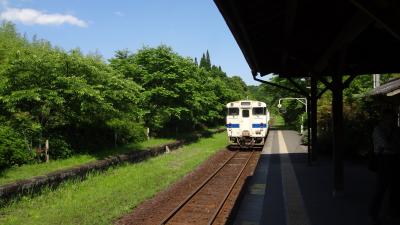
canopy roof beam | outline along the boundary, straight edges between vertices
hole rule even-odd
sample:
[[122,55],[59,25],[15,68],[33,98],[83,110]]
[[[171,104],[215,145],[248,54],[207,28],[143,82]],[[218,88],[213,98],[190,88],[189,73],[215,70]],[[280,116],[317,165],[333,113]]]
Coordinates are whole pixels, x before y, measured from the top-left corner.
[[301,94],[307,98],[311,97],[310,96],[308,92],[303,89],[300,85],[291,78],[286,78],[290,81],[289,82],[293,84]]
[[304,96],[305,95],[301,92],[295,89],[288,87],[275,83],[267,81],[257,78],[257,74],[253,74],[253,79],[256,81],[276,87],[281,88],[294,93]]
[[342,29],[331,44],[318,60],[315,64],[314,69],[316,73],[321,73],[328,65],[335,54],[336,53],[343,49],[350,44],[353,40],[357,38],[361,32],[365,30],[372,22],[373,20],[364,13],[358,10],[353,17],[349,21]]
[[[383,18],[383,15],[375,15],[377,14],[372,12],[362,3],[362,0],[350,0],[351,3],[360,10],[366,14],[371,18],[377,22],[383,27],[393,36],[397,39],[400,40],[400,31],[393,28],[394,27],[393,23],[399,22],[394,18]],[[389,11],[393,11],[393,6],[389,6],[388,4],[382,3],[385,1],[378,1],[374,0],[376,1],[369,1],[375,3],[375,5],[377,5],[382,6],[378,8],[384,8]],[[386,13],[385,15],[386,17],[390,17],[390,13]],[[388,24],[389,20],[393,20],[392,24]],[[398,9],[397,8],[397,12],[391,12],[394,13],[398,13]]]

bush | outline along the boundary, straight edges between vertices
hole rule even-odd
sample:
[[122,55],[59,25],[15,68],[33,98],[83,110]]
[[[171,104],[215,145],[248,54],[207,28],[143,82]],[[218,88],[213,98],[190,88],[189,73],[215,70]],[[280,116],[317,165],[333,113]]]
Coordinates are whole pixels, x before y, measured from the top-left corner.
[[70,145],[64,140],[60,137],[50,137],[49,142],[49,151],[50,159],[56,159],[67,158],[71,156],[72,154],[72,150]]
[[301,137],[301,142],[303,145],[307,145],[308,143],[308,139],[309,133],[306,127],[305,126],[303,133]]
[[136,142],[145,140],[146,136],[145,130],[142,124],[136,122],[131,120],[125,119],[113,119],[109,121],[108,120],[107,124],[118,136],[118,143],[122,143],[123,144],[131,142]]
[[[372,103],[363,99],[363,101],[355,102],[352,103],[344,102],[343,117],[343,130],[341,131],[343,135],[343,156],[347,158],[354,158],[365,157],[370,150],[371,152],[373,147],[372,140],[372,136],[373,128],[377,121],[376,108]],[[332,140],[333,134],[333,130],[330,111],[323,111],[321,110],[319,114],[318,127],[319,125],[318,135],[319,152],[331,153],[333,146]]]
[[131,123],[126,123],[124,127],[118,131],[120,132],[119,136],[119,142],[123,144],[125,144],[131,142],[138,142],[142,141],[146,139],[146,135],[145,130],[142,124],[137,123],[133,122],[129,122]]
[[10,167],[17,165],[21,165],[25,163],[29,162],[33,160],[33,153],[28,148],[26,141],[15,132],[11,127],[5,126],[0,126],[0,171]]

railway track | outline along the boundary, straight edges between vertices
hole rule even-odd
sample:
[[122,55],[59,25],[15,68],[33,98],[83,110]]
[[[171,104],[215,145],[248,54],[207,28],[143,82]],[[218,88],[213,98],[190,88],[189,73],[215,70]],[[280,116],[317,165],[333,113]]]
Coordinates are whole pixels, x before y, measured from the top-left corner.
[[231,198],[240,178],[242,177],[245,170],[252,158],[258,157],[259,152],[253,151],[249,151],[243,152],[237,151],[229,158],[212,174],[200,185],[183,201],[172,211],[165,217],[159,225],[173,225],[194,224],[199,225],[203,224],[207,225],[216,224],[224,224],[227,216],[225,212],[230,211],[230,206],[228,206],[227,201]]

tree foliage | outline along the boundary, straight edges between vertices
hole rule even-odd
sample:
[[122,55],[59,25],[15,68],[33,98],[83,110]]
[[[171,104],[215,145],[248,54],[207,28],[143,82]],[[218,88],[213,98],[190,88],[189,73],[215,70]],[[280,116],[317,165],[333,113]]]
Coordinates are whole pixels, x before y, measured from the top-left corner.
[[[373,80],[372,75],[362,75],[356,77],[352,82],[349,87],[344,90],[343,95],[343,107],[344,127],[343,131],[344,143],[344,151],[348,157],[358,157],[361,155],[366,155],[368,151],[372,151],[372,135],[373,129],[379,119],[380,103],[367,94],[373,89]],[[318,100],[318,133],[321,144],[321,151],[325,151],[329,152],[332,148],[332,143],[331,139],[332,133],[332,116],[331,103],[332,93],[328,91]],[[398,77],[398,74],[381,74],[381,84],[385,83],[392,78]],[[343,81],[349,77],[344,76]]]
[[[343,132],[345,151],[347,156],[354,156],[365,155],[368,149],[372,147],[371,136],[374,127],[379,117],[379,102],[373,100],[367,95],[373,88],[373,79],[371,75],[362,75],[355,78],[350,85],[343,93],[343,107],[344,127]],[[277,106],[279,98],[292,97],[303,97],[286,90],[266,84],[258,86],[249,86],[248,89],[252,98],[266,102],[273,114],[279,114],[284,118],[286,126],[293,129],[298,129],[301,123],[301,115],[306,118],[304,105],[294,100],[282,100],[282,106],[285,110],[278,110]],[[318,101],[317,115],[319,151],[324,151],[329,152],[332,147],[332,93],[328,89],[321,97]],[[285,79],[274,76],[270,81],[284,86],[294,88],[292,84]],[[400,78],[399,74],[381,74],[381,83],[385,83],[392,78]],[[308,79],[295,79],[294,81],[306,91],[308,84]],[[320,82],[318,85],[319,92],[326,87]],[[349,76],[344,76],[342,80],[346,80]],[[307,126],[306,119],[302,125]]]
[[[2,123],[18,134],[15,138],[20,137],[25,144],[23,150],[28,153],[32,153],[35,147],[39,147],[43,145],[44,140],[49,139],[54,150],[50,152],[53,158],[68,156],[71,146],[77,151],[81,149],[86,149],[99,143],[107,145],[113,142],[114,132],[120,132],[123,140],[132,141],[144,136],[142,122],[143,110],[139,107],[142,102],[141,87],[132,80],[115,71],[97,57],[91,56],[84,56],[78,49],[67,52],[51,46],[48,42],[41,40],[28,41],[18,35],[11,24],[5,22],[0,29],[0,52],[4,52],[0,66],[0,102]],[[115,123],[119,120],[125,122]],[[10,161],[10,165],[16,162]]]
[[227,102],[245,98],[246,86],[239,77],[228,77],[219,66],[212,65],[208,50],[202,57],[199,65],[193,59],[180,56],[169,47],[162,45],[154,48],[144,47],[133,54],[125,49],[116,51],[115,55],[107,64],[98,53],[83,55],[79,49],[68,51],[52,46],[48,41],[36,39],[28,40],[17,33],[13,23],[3,23],[0,28],[0,167],[4,168],[32,161],[35,148],[40,148],[46,140],[50,140],[50,158],[67,157],[79,151],[94,151],[118,143],[134,142],[143,139],[145,135],[145,127],[149,127],[153,135],[174,131],[187,131],[210,125],[221,123],[224,117],[224,106]]
[[[305,105],[296,100],[281,100],[282,107],[279,111],[277,106],[280,98],[303,98],[304,96],[294,93],[285,89],[280,88],[266,84],[262,84],[259,86],[249,86],[248,88],[252,98],[262,101],[266,103],[271,113],[276,115],[280,114],[283,118],[287,127],[293,129],[298,130],[301,124],[301,117],[305,112]],[[291,83],[287,79],[281,78],[277,76],[273,76],[269,81],[280,85],[294,89],[295,89]],[[307,79],[293,79],[299,86],[306,90],[307,86]],[[306,125],[306,119],[302,122]]]
[[[223,117],[224,104],[230,101],[236,100],[244,97],[245,93],[244,88],[237,90],[235,85],[239,82],[243,83],[240,78],[229,78],[219,67],[211,66],[211,62],[209,62],[209,53],[203,54],[199,66],[190,58],[185,58],[179,55],[167,46],[162,45],[155,48],[144,47],[134,54],[122,54],[119,50],[113,59],[110,60],[112,68],[118,70],[128,78],[131,78],[144,88],[143,94],[144,98],[144,102],[142,106],[145,111],[144,119],[145,125],[155,132],[194,128],[203,125],[208,125],[218,123]],[[210,64],[210,66],[204,66],[204,64]]]

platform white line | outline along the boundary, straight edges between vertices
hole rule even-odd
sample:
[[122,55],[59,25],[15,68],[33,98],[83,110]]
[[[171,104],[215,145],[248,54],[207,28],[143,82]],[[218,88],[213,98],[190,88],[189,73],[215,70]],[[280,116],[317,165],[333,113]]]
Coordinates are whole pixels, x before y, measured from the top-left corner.
[[288,149],[283,137],[282,131],[278,131],[278,138],[280,158],[281,169],[282,179],[283,195],[285,203],[286,213],[286,217],[287,225],[308,225],[310,224],[308,216],[304,206],[304,203],[293,166],[288,153],[289,153]]
[[288,150],[285,142],[283,136],[282,131],[278,131],[278,139],[279,153],[282,154],[288,154]]

